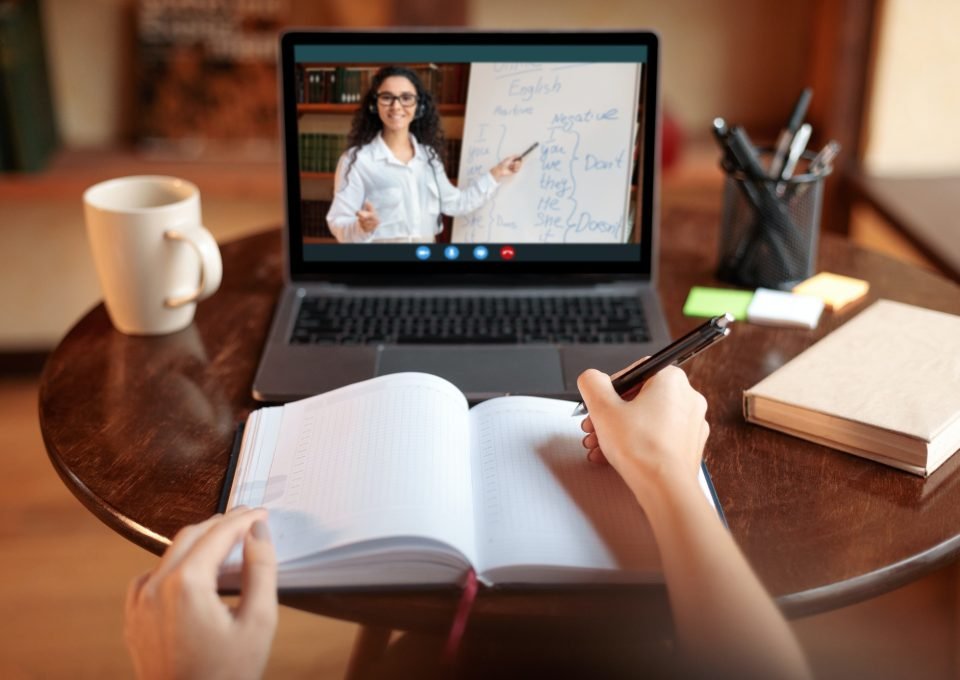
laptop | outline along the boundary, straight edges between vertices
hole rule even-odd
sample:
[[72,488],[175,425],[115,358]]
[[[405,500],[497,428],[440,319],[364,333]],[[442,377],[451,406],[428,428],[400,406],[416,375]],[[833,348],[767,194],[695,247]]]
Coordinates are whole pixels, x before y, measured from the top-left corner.
[[589,367],[612,373],[661,348],[670,338],[656,288],[659,150],[659,44],[656,35],[644,32],[356,31],[287,31],[279,41],[285,181],[285,282],[253,383],[255,399],[281,403],[388,373],[415,371],[436,374],[456,384],[471,402],[510,393],[577,399],[576,376]]

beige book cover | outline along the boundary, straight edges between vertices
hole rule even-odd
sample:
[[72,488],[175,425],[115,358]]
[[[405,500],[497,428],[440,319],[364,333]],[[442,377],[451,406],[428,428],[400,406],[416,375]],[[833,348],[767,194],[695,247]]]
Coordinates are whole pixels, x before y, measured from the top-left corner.
[[923,475],[930,473],[960,447],[960,316],[953,315],[881,299],[744,393],[745,419]]

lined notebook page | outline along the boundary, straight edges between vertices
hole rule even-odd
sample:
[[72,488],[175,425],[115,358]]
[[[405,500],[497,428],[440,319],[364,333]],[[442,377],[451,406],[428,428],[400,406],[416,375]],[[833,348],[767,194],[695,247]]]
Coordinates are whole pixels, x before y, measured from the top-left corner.
[[595,466],[586,460],[579,417],[570,416],[576,403],[529,397],[505,397],[484,402],[471,410],[472,445],[474,452],[474,491],[477,507],[478,571],[488,571],[507,566],[528,565],[609,570],[621,572],[643,573],[655,577],[662,571],[654,537],[640,506],[617,473],[610,467]]
[[262,504],[270,510],[270,523],[280,562],[301,557],[321,550],[384,537],[424,536],[451,544],[472,560],[475,546],[473,528],[467,404],[461,392],[443,379],[423,374],[404,373],[375,378],[282,407],[282,424],[267,479],[239,479],[241,492],[249,483],[262,489]]

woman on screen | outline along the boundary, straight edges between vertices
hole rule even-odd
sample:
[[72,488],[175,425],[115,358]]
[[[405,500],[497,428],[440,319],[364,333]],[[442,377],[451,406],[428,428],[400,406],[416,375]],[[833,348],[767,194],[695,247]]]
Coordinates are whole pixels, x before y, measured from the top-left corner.
[[346,151],[339,159],[334,186],[334,197],[327,219],[331,232],[341,243],[433,243],[443,227],[440,213],[453,216],[465,214],[477,209],[492,196],[501,180],[519,171],[523,161],[516,155],[506,158],[467,187],[457,188],[448,180],[441,157],[444,147],[440,119],[432,96],[412,70],[398,66],[386,66],[377,72],[354,117]]

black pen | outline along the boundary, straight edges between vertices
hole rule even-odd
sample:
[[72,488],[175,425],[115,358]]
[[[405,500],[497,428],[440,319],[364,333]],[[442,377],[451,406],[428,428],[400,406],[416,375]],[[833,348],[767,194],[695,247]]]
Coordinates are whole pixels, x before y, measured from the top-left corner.
[[[699,353],[730,334],[730,325],[734,320],[733,316],[727,313],[709,320],[650,357],[629,367],[624,373],[612,379],[613,387],[617,394],[627,400],[633,397],[642,388],[643,384],[661,370],[671,365],[679,366]],[[588,411],[584,403],[580,402],[572,414],[573,416],[586,415]]]
[[808,87],[803,90],[794,106],[786,127],[779,136],[769,168],[769,177],[776,179],[780,179],[793,138],[802,124],[812,97],[812,89]]

